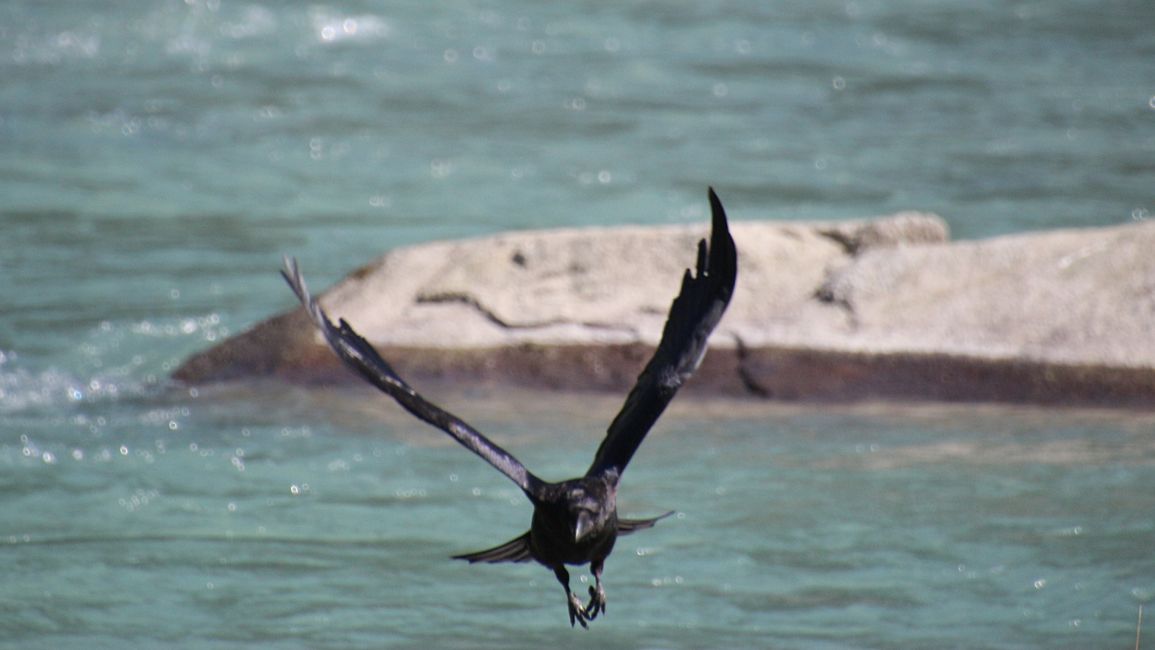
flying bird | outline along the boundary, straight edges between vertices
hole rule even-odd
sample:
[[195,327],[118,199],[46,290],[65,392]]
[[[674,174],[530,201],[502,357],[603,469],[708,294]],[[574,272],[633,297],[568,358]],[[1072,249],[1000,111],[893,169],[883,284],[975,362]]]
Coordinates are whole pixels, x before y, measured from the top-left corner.
[[[287,256],[281,273],[340,360],[415,416],[445,432],[514,482],[534,506],[530,530],[502,545],[454,557],[474,563],[525,562],[533,560],[552,570],[565,591],[571,625],[580,624],[584,627],[607,609],[602,570],[618,536],[649,528],[670,513],[651,519],[628,519],[617,516],[616,496],[620,478],[638,447],[680,387],[698,367],[706,351],[708,339],[731,299],[737,276],[737,254],[721,202],[711,187],[708,194],[712,212],[712,230],[708,244],[704,238],[698,245],[696,273],[685,271],[680,292],[671,306],[658,347],[611,424],[584,476],[553,483],[537,477],[512,455],[459,418],[428,401],[402,379],[384,358],[342,318],[335,326],[307,288],[296,261]],[[587,604],[571,590],[566,565],[580,566],[588,563],[594,579]]]

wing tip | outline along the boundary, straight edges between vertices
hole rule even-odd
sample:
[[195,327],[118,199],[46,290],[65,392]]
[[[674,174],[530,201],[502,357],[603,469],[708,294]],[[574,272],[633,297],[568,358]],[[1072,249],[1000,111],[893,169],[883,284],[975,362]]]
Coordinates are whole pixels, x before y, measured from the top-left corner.
[[728,219],[723,205],[713,186],[708,186],[709,201],[711,206],[711,222],[710,254],[709,265],[711,271],[724,273],[728,278],[732,278],[730,284],[736,279],[737,271],[737,255],[736,246],[729,230]]
[[709,185],[708,190],[709,202],[711,207],[712,247],[723,234],[725,238],[730,238],[729,233],[728,218],[724,207],[718,195],[713,187]]
[[302,303],[306,302],[309,295],[297,261],[294,257],[284,253],[282,260],[283,264],[280,270],[280,274]]
[[328,339],[329,331],[332,327],[327,315],[323,310],[318,302],[309,291],[298,262],[294,257],[287,254],[283,256],[283,267],[280,271],[283,278],[297,297],[308,316]]
[[719,222],[725,224],[727,218],[724,207],[714,187],[708,185],[708,199],[711,207],[712,219],[716,225]]

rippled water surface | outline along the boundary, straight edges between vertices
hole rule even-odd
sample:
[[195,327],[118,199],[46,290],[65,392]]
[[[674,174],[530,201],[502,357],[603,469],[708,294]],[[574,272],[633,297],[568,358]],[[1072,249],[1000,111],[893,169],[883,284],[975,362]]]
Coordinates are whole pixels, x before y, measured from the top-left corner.
[[[16,418],[0,450],[3,502],[3,637],[21,647],[224,647],[256,643],[286,647],[540,647],[544,645],[679,648],[715,647],[1121,647],[1133,636],[1137,607],[1154,595],[1155,416],[1104,413],[1052,413],[1023,409],[874,406],[815,408],[683,400],[647,442],[626,475],[619,506],[633,516],[679,511],[654,529],[621,539],[606,568],[610,612],[587,632],[569,630],[562,593],[549,571],[535,565],[471,566],[448,558],[510,539],[527,527],[531,509],[514,486],[474,457],[361,390],[311,391],[265,386],[204,391],[194,400],[171,397],[85,405],[51,413],[37,409]],[[482,393],[441,396],[545,477],[562,478],[581,472],[600,436],[596,413],[613,413],[616,398]]]
[[[1148,413],[882,405],[828,407],[680,400],[643,448],[623,484],[622,507],[639,517],[676,509],[680,515],[622,542],[607,566],[610,613],[587,633],[568,630],[562,594],[549,572],[534,566],[468,566],[446,558],[501,542],[525,529],[530,509],[498,473],[364,390],[307,389],[260,383],[189,389],[165,381],[180,360],[291,304],[276,272],[282,252],[299,256],[319,288],[393,245],[521,228],[704,221],[706,184],[715,184],[736,219],[851,218],[915,208],[942,213],[957,238],[1146,220],[1155,206],[1155,6],[1146,1],[946,2],[405,3],[158,1],[0,4],[0,543],[0,646],[25,648],[164,647],[795,647],[1133,647],[1137,609],[1155,594],[1155,419]],[[582,471],[620,398],[526,394],[442,385],[431,390],[550,478]]]

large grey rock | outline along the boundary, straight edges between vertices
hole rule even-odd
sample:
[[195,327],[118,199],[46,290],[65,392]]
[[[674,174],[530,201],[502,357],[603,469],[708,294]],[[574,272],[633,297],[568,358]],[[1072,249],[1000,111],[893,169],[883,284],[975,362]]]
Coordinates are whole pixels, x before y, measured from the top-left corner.
[[[731,307],[712,339],[712,351],[692,384],[698,389],[797,399],[911,398],[1155,404],[1155,224],[1141,223],[1108,228],[1046,232],[949,244],[945,222],[931,214],[905,213],[875,220],[839,223],[738,222],[731,225],[740,255],[739,280]],[[621,389],[629,387],[660,335],[665,315],[705,227],[671,226],[521,232],[463,241],[439,242],[392,250],[322,294],[322,303],[333,316],[346,318],[403,371],[416,378],[511,382],[555,387]],[[270,374],[303,381],[347,378],[299,310],[275,317],[188,360],[174,375],[182,381],[197,382]]]

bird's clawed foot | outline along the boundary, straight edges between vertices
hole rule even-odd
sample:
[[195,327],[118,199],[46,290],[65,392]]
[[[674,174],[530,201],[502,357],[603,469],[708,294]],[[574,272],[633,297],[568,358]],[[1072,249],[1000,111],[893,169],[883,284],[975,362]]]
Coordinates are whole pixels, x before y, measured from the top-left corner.
[[605,591],[600,584],[589,587],[590,600],[588,604],[583,604],[577,595],[572,592],[568,594],[568,604],[571,626],[580,623],[584,629],[588,629],[588,623],[596,619],[598,615],[606,613],[606,598]]
[[580,622],[583,628],[588,629],[588,621],[592,620],[594,616],[591,616],[577,595],[571,592],[568,595],[569,618],[571,623],[571,627]]
[[590,601],[585,608],[588,620],[592,621],[601,613],[606,613],[606,596],[604,590],[599,580],[598,585],[589,587]]
[[595,579],[595,585],[589,586],[590,602],[584,605],[577,595],[570,590],[569,581],[569,575],[564,566],[559,565],[554,569],[556,577],[565,590],[571,627],[580,623],[584,629],[588,629],[588,623],[594,620],[598,615],[606,613],[606,595],[601,581],[602,565],[603,558],[594,563],[592,571]]

